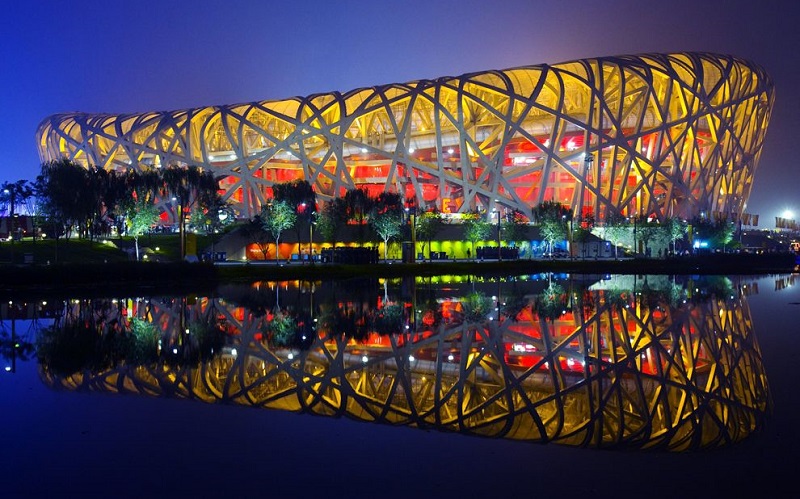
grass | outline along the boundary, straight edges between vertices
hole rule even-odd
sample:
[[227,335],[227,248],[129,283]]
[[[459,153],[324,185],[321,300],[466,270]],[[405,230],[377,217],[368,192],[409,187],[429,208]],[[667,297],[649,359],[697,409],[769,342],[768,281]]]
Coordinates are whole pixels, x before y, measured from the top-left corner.
[[[62,238],[57,241],[52,239],[36,240],[26,238],[21,241],[11,241],[0,242],[0,264],[16,264],[31,263],[26,260],[26,255],[31,256],[33,264],[44,264],[107,263],[128,261],[132,259],[125,250],[130,248],[132,252],[135,245],[132,237],[92,240],[74,239],[67,240]],[[156,234],[139,237],[140,256],[147,255],[146,259],[164,262],[180,262],[180,239],[178,234]],[[211,240],[206,236],[197,236],[197,247],[202,248],[209,245]]]

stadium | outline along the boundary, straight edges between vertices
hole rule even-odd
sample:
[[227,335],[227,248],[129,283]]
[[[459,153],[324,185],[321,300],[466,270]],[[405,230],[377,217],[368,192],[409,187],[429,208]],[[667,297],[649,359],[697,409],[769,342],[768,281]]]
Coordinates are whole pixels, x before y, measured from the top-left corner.
[[568,205],[576,216],[591,216],[599,222],[613,215],[646,217],[659,220],[714,215],[735,218],[742,215],[753,181],[774,100],[774,86],[769,76],[756,64],[731,56],[706,53],[675,53],[596,58],[475,73],[286,99],[138,114],[56,114],[45,119],[36,131],[41,161],[65,157],[79,163],[115,170],[160,168],[169,165],[193,165],[215,172],[222,191],[240,218],[251,218],[270,199],[272,185],[303,178],[311,183],[320,201],[327,201],[352,188],[366,188],[372,195],[385,191],[397,192],[423,210],[437,209],[444,214],[517,210],[530,217],[533,207],[547,200]]

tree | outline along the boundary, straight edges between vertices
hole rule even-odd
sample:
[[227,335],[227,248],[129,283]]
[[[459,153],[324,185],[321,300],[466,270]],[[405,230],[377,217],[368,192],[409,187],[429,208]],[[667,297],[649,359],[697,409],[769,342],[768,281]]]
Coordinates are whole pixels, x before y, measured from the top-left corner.
[[300,241],[300,233],[301,229],[309,234],[309,246],[311,245],[310,236],[310,224],[314,223],[314,219],[317,213],[316,206],[317,202],[315,193],[310,183],[305,180],[298,179],[293,181],[280,183],[273,185],[273,201],[284,201],[296,209],[297,215],[297,222],[295,226],[298,242]]
[[185,236],[186,216],[198,205],[202,207],[209,207],[216,198],[218,190],[218,183],[213,174],[209,172],[204,172],[195,166],[183,167],[172,165],[162,171],[163,189],[163,195],[172,197],[176,203],[181,245],[181,259],[185,258]]
[[374,199],[370,196],[368,190],[361,188],[349,189],[345,194],[344,199],[348,221],[354,221],[357,226],[358,242],[363,245],[364,239],[364,226],[374,203]]
[[268,245],[271,234],[264,229],[264,225],[260,215],[256,215],[244,225],[243,229],[248,236],[250,241],[251,241],[257,245],[262,254],[263,259],[267,260],[268,250]]
[[329,241],[336,247],[337,235],[342,227],[346,225],[347,221],[347,208],[344,199],[340,198],[335,198],[324,205],[323,209],[317,221],[317,227],[319,232],[322,236],[324,241]]
[[645,256],[650,254],[649,248],[651,241],[657,241],[663,238],[664,230],[658,222],[643,220],[645,221],[638,222],[637,229],[637,240],[641,242]]
[[275,259],[278,260],[279,256],[279,242],[282,232],[293,227],[297,219],[297,214],[294,208],[285,201],[276,201],[263,206],[261,213],[261,219],[264,229],[272,235],[275,241],[276,247]]
[[431,240],[442,230],[443,222],[441,215],[438,211],[433,210],[431,211],[425,212],[415,218],[415,226],[416,236],[418,240],[427,241],[429,260],[431,259]]
[[41,172],[36,181],[36,193],[43,211],[54,227],[53,233],[57,240],[62,230],[66,233],[67,240],[73,227],[88,219],[94,200],[89,196],[85,196],[85,190],[88,183],[86,169],[66,158],[47,162],[42,165]]
[[370,224],[375,231],[384,241],[384,259],[388,260],[388,247],[389,241],[394,239],[402,234],[402,215],[390,212],[383,212],[370,217]]
[[27,180],[19,180],[15,182],[4,182],[0,187],[0,197],[7,208],[9,220],[8,230],[13,244],[14,224],[14,218],[17,213],[16,208],[21,205],[25,205],[28,200],[33,197],[33,188]]
[[127,234],[134,238],[135,244],[136,260],[140,261],[139,246],[138,241],[140,236],[148,231],[154,225],[158,222],[160,212],[150,199],[143,198],[130,203],[126,215],[126,222]]
[[615,258],[616,260],[618,257],[618,246],[625,243],[630,233],[629,225],[627,219],[620,215],[611,215],[606,219],[603,230],[603,238],[611,241],[614,246]]
[[508,242],[513,242],[515,246],[517,242],[524,240],[527,234],[527,219],[521,211],[517,210],[513,210],[501,224],[501,231],[504,235],[504,239]]
[[225,228],[235,222],[235,215],[231,206],[218,195],[207,208],[199,207],[195,207],[191,214],[189,224],[195,231],[202,233],[211,238],[212,250],[213,254],[217,238],[217,234]]
[[695,239],[705,240],[710,248],[723,248],[732,240],[735,229],[735,223],[726,219],[711,220],[707,218],[695,218],[692,222],[692,228]]
[[384,260],[388,259],[388,247],[389,241],[396,238],[402,234],[402,217],[403,209],[402,198],[399,194],[390,192],[382,192],[373,200],[371,212],[369,216],[369,222],[374,231],[384,240]]
[[465,239],[471,242],[473,255],[475,252],[475,242],[486,240],[490,236],[491,230],[491,224],[485,220],[476,212],[472,212],[464,215],[464,235]]
[[546,201],[533,208],[533,215],[540,228],[540,234],[544,240],[548,242],[551,255],[553,251],[553,247],[556,242],[561,240],[565,240],[568,234],[567,228],[567,224],[572,218],[572,213],[570,209],[560,203],[553,201]]
[[121,174],[115,171],[90,166],[87,170],[87,186],[85,192],[87,199],[87,213],[89,217],[87,221],[87,230],[90,240],[102,233],[108,233],[112,225],[116,223],[117,215],[125,211],[130,202],[130,198],[133,193],[129,186],[129,173]]
[[673,254],[677,253],[676,243],[678,239],[682,239],[685,235],[687,231],[688,225],[685,221],[675,218],[669,218],[665,221],[664,226],[670,241],[672,244],[672,250]]

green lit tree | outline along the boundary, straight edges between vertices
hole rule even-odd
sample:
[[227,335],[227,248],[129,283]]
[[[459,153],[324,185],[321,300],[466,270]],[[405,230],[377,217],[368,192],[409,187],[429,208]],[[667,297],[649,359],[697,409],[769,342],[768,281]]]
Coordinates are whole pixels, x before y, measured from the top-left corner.
[[527,223],[528,221],[524,214],[518,210],[513,210],[501,224],[501,232],[504,240],[510,243],[514,246],[519,242],[525,240],[527,233]]
[[160,212],[150,199],[141,199],[129,204],[126,214],[126,229],[129,236],[133,237],[135,244],[136,261],[140,261],[139,242],[139,237],[149,231],[151,227],[158,222]]
[[375,198],[369,220],[370,225],[377,234],[384,242],[384,260],[388,259],[388,249],[389,241],[398,238],[402,233],[402,217],[403,209],[402,198],[398,193],[382,192]]
[[688,226],[687,222],[676,218],[669,218],[665,221],[664,226],[669,238],[672,248],[673,254],[677,253],[677,241],[685,236],[687,232]]
[[626,218],[620,215],[612,215],[607,218],[603,227],[603,238],[609,240],[614,246],[614,251],[615,259],[618,259],[618,245],[625,245],[631,233],[629,224]]
[[341,230],[347,223],[347,208],[344,199],[340,198],[335,198],[324,205],[322,210],[317,218],[317,229],[324,241],[331,242],[335,248],[338,235]]
[[265,231],[271,234],[275,241],[276,247],[275,259],[278,260],[279,256],[279,241],[282,233],[287,230],[293,227],[297,219],[297,215],[296,210],[285,201],[278,201],[263,205],[260,217]]
[[553,201],[546,201],[534,207],[533,212],[535,222],[539,225],[540,235],[548,244],[551,256],[553,252],[553,247],[556,242],[567,239],[568,233],[568,224],[572,217],[572,213],[570,209],[560,203]]
[[316,206],[317,205],[316,194],[311,184],[307,181],[303,179],[298,179],[293,181],[280,183],[273,185],[273,191],[274,201],[285,201],[291,206],[295,208],[297,213],[297,220],[294,226],[298,242],[301,240],[301,233],[305,234],[309,234],[309,255],[310,253],[311,238],[310,225],[314,222],[317,215]]
[[441,230],[443,226],[443,221],[440,213],[436,210],[425,212],[415,217],[415,225],[416,239],[427,242],[429,259],[431,259],[431,242]]
[[470,241],[471,245],[472,253],[475,254],[475,242],[487,240],[491,233],[491,224],[480,216],[480,214],[476,212],[471,212],[464,215],[462,219],[464,226],[464,236],[466,240]]

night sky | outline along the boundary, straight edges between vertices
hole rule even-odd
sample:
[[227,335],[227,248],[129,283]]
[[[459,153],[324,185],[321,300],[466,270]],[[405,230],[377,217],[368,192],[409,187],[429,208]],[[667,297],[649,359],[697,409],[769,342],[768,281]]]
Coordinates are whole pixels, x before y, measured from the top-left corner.
[[776,103],[747,212],[761,215],[761,227],[774,227],[774,217],[791,208],[800,220],[800,194],[796,173],[800,159],[796,140],[800,134],[800,70],[798,60],[800,15],[792,2],[772,0],[678,0],[658,2],[635,0],[575,1],[543,0],[378,1],[374,0],[332,1],[160,0],[32,0],[3,3],[0,19],[0,110],[0,182],[35,178],[40,167],[34,136],[39,122],[50,114],[73,111],[127,113],[275,99],[389,83],[542,63],[557,63],[581,58],[657,52],[704,51],[735,55],[762,65],[776,82]]

